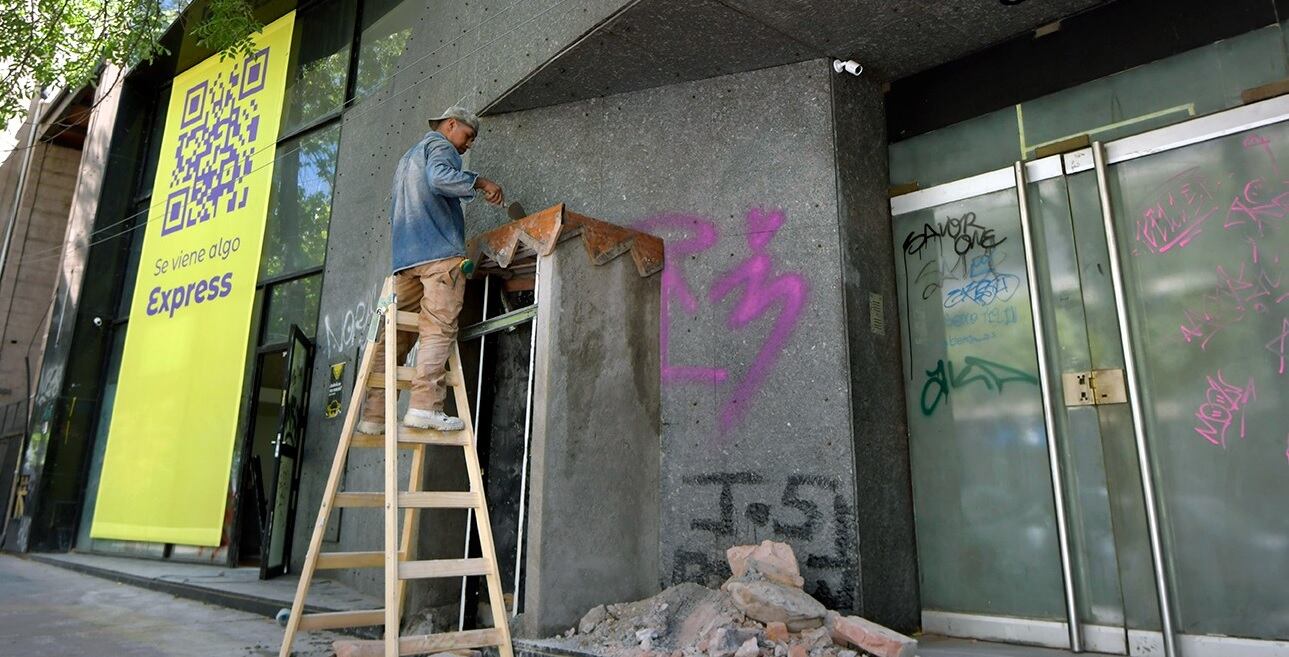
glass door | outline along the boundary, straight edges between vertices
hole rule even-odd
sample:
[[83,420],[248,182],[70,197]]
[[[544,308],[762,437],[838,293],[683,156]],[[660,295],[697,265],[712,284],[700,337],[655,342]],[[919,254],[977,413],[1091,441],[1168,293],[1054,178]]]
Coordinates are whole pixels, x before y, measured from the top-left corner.
[[278,424],[273,444],[273,464],[270,469],[271,479],[268,483],[269,496],[264,534],[261,543],[261,580],[274,577],[288,572],[300,474],[300,456],[307,411],[307,400],[313,353],[313,344],[294,323],[290,328],[290,340],[285,349],[286,359]]
[[[930,632],[1059,647],[1070,647],[1072,634],[1088,648],[1107,653],[1127,653],[1123,600],[1099,424],[1095,411],[1066,414],[1054,404],[1051,420],[1045,419],[1039,359],[1043,357],[1050,373],[1091,368],[1073,244],[1070,205],[1063,179],[1047,179],[1027,197],[1031,224],[1050,224],[1049,234],[1033,234],[1029,249],[1038,249],[1039,287],[1031,283],[1015,171],[1001,170],[893,199],[897,280],[899,284],[924,629]],[[1040,305],[1043,323],[1075,338],[1072,349],[1037,350],[1032,295],[1060,302]],[[1048,395],[1060,397],[1059,380]],[[1070,616],[1081,626],[1071,632]]]
[[[1289,327],[1289,181],[1289,125],[1289,102],[1281,98],[1106,146],[1104,153],[1107,199],[1119,248],[1127,332],[1135,352],[1142,421],[1159,501],[1160,524],[1171,586],[1170,595],[1182,649],[1214,636],[1289,641],[1289,370],[1286,366]],[[1289,654],[1289,643],[1279,643],[1274,654]]]
[[924,620],[928,632],[1106,652],[1177,657],[1267,657],[1289,653],[1289,429],[1286,353],[1289,343],[1289,177],[1280,167],[1289,157],[1289,98],[1279,98],[1067,154],[1045,158],[893,199]]

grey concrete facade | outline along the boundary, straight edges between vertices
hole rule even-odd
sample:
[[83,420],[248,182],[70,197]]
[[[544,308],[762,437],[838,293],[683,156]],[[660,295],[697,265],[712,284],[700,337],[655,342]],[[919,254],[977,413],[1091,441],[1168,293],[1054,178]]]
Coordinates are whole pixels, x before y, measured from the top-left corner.
[[[722,552],[731,545],[771,538],[792,542],[806,568],[807,588],[833,606],[851,608],[858,585],[844,316],[838,271],[839,251],[829,78],[826,62],[818,61],[498,116],[488,120],[472,156],[471,166],[503,182],[510,196],[536,208],[561,200],[577,211],[658,234],[667,241],[669,271],[664,272],[665,359],[663,366],[662,528],[660,584],[690,579],[717,585],[727,573]],[[494,212],[480,205],[466,216],[471,230],[481,230],[497,220]]]
[[591,262],[580,240],[568,240],[539,261],[534,376],[532,452],[524,595],[525,636],[548,636],[573,626],[590,607],[646,597],[655,593],[658,572],[660,423],[658,324],[660,275],[641,277],[631,259],[625,255],[598,266]]
[[[844,232],[842,202],[867,204],[886,193],[883,133],[855,129],[846,137],[866,150],[844,201],[840,194],[835,93],[860,93],[861,102],[841,103],[849,121],[884,123],[876,85],[836,92],[827,60],[812,61],[489,117],[466,165],[498,181],[531,211],[564,201],[574,211],[658,234],[666,239],[670,263],[663,276],[662,349],[661,537],[656,586],[689,579],[717,585],[725,575],[724,549],[768,538],[791,542],[803,564],[808,590],[834,608],[876,610],[876,619],[907,629],[916,623],[907,605],[884,604],[885,593],[862,583],[864,533],[874,532],[873,545],[912,552],[911,517],[899,528],[879,508],[888,496],[861,506],[855,493],[858,477],[879,477],[907,497],[908,473],[897,454],[871,462],[856,455],[856,412],[864,428],[864,446],[898,451],[904,439],[901,421],[855,410],[851,352],[863,348],[888,360],[899,353],[869,341],[867,322],[848,340],[848,314],[857,302],[868,308],[868,289],[888,295],[891,281],[875,275],[888,261],[864,261],[867,251],[846,240],[869,239],[859,230]],[[347,114],[343,130],[319,333],[319,354],[305,463],[329,462],[339,422],[319,420],[324,367],[340,358],[352,364],[380,281],[388,270],[386,208],[390,176],[397,157],[427,129],[421,121],[433,108],[457,102],[489,101],[505,81],[433,72],[441,56],[426,58],[428,69],[395,79],[391,91],[381,92]],[[911,560],[874,558],[872,577],[884,586],[899,581],[889,596],[907,596],[914,577]],[[505,222],[504,213],[477,202],[467,208],[468,233],[476,234]],[[317,508],[322,469],[306,467],[300,501],[305,514]],[[899,399],[898,378],[887,385],[866,381],[862,399]],[[851,250],[848,267],[866,277],[848,298],[842,248]],[[435,39],[415,35],[405,58],[418,58]],[[336,549],[363,549],[345,537],[354,525],[346,517]],[[368,465],[354,464],[346,484],[358,488]],[[297,523],[297,551],[307,544],[307,522]],[[886,216],[858,210],[868,226]],[[472,71],[489,70],[498,50]],[[883,252],[887,243],[874,236],[873,254]]]

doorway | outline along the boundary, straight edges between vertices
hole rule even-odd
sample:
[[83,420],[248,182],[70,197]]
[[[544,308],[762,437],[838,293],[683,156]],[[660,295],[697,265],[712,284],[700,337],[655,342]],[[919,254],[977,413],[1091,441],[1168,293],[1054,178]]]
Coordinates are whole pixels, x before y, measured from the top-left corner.
[[308,389],[313,357],[313,344],[298,326],[291,324],[288,342],[261,347],[257,350],[251,398],[247,453],[242,471],[239,500],[238,565],[259,567],[261,580],[288,573],[300,475],[300,456],[307,411]]
[[1289,654],[1289,515],[1282,510],[1289,493],[1288,383],[1285,361],[1289,323],[1289,171],[1289,99],[1279,98],[892,198],[924,629],[941,634],[1121,654],[1231,657]]

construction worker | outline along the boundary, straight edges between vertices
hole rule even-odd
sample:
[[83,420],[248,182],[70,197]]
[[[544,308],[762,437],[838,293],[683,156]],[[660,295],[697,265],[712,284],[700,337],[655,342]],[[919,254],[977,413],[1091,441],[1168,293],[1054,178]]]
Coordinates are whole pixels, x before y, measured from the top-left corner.
[[[404,426],[449,431],[464,429],[462,419],[444,414],[445,365],[458,331],[458,316],[463,304],[466,277],[472,264],[465,259],[464,221],[460,203],[481,194],[487,202],[500,206],[504,202],[503,189],[496,183],[462,168],[461,156],[470,148],[481,126],[478,117],[461,107],[453,107],[429,121],[431,131],[403,155],[396,168],[392,190],[391,223],[393,289],[400,311],[418,310],[419,346],[416,357],[416,376],[412,383],[410,405],[402,420]],[[383,389],[372,389],[366,399],[363,418],[357,428],[360,433],[377,434],[384,433],[385,401]],[[402,331],[398,333],[397,357],[402,363],[416,336]],[[384,375],[383,350],[376,352],[374,374]],[[375,348],[383,349],[383,333]]]

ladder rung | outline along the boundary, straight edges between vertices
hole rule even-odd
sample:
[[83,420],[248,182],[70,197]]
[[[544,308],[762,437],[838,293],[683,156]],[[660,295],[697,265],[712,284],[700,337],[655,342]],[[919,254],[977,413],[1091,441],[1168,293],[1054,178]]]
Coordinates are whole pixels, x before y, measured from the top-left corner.
[[384,567],[384,552],[378,551],[360,551],[358,552],[342,552],[320,553],[317,559],[316,568],[321,570],[334,569],[367,568]]
[[[396,368],[397,386],[400,389],[410,389],[412,381],[416,374],[415,368],[403,366]],[[455,372],[449,370],[445,372],[445,376],[444,381],[445,385],[451,387],[460,385],[460,379]],[[384,373],[380,374],[372,374],[369,380],[369,387],[376,388],[385,388]]]
[[337,508],[359,508],[382,507],[384,503],[384,494],[377,492],[338,492],[335,496],[335,500],[333,506]]
[[[359,434],[355,433],[351,440],[350,448],[384,448],[384,435],[379,435]],[[415,444],[400,441],[398,445],[399,449],[410,449],[416,446]]]
[[455,577],[473,575],[485,575],[491,572],[489,561],[483,558],[471,558],[469,559],[453,559],[410,561],[399,563],[398,574],[400,579],[418,579]]
[[384,609],[359,610],[319,613],[305,614],[300,617],[299,628],[303,630],[325,630],[368,626],[383,625],[384,621]]
[[419,317],[418,313],[403,311],[397,312],[397,330],[406,332],[419,333]]
[[[495,628],[427,635],[399,637],[399,655],[418,655],[452,650],[489,647],[502,645],[502,634]],[[342,643],[346,650],[342,653],[356,657],[382,657],[384,644],[383,640],[353,640],[351,641],[336,641],[335,646],[339,654]]]
[[[425,430],[400,427],[399,441],[399,447],[404,449],[413,447],[418,444],[427,445],[452,446],[469,446],[469,439],[465,431],[443,432],[435,430]],[[384,448],[384,435],[355,434],[351,439],[350,448]]]
[[477,493],[469,491],[457,492],[431,491],[433,492],[399,492],[398,499],[400,508],[478,508],[481,504],[481,498]]

